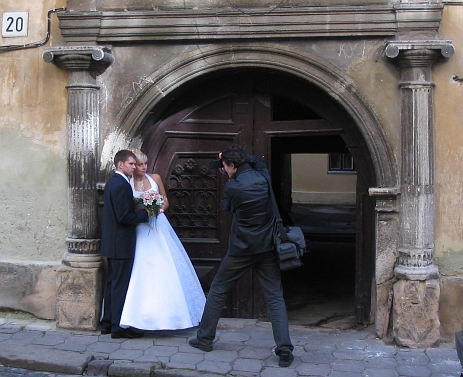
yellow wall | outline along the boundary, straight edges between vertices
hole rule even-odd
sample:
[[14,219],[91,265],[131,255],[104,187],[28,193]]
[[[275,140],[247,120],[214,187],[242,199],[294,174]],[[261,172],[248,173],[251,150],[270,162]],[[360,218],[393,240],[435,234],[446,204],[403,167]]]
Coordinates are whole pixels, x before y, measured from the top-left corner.
[[436,83],[435,92],[435,141],[436,145],[435,162],[436,171],[435,178],[436,191],[435,202],[436,206],[435,251],[436,262],[439,266],[441,275],[453,275],[463,273],[463,123],[463,82],[459,82],[453,78],[454,74],[463,79],[463,38],[463,6],[452,6],[446,5],[444,9],[444,16],[440,32],[443,38],[452,40],[456,51],[454,55],[448,62],[435,64],[433,78]]
[[2,69],[2,79],[0,83],[0,153],[2,164],[0,164],[0,204],[2,211],[0,222],[0,261],[60,261],[66,249],[65,243],[67,220],[67,182],[65,146],[66,146],[66,119],[67,97],[65,86],[67,81],[66,73],[43,61],[42,54],[45,48],[62,43],[56,14],[52,14],[52,34],[49,42],[42,47],[5,52],[5,46],[29,44],[43,40],[47,33],[47,11],[65,5],[65,1],[54,0],[40,1],[18,0],[1,0],[0,5],[0,13],[9,12],[29,12],[29,28],[27,37],[1,38],[0,65]]
[[357,174],[328,174],[328,154],[292,154],[292,194],[293,202],[308,203],[355,203],[355,195]]

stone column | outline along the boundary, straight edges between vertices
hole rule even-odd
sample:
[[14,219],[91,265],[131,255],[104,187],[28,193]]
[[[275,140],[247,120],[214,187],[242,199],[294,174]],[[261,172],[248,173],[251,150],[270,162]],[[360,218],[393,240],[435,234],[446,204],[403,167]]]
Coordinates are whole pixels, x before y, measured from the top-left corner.
[[412,347],[429,347],[437,343],[440,337],[439,329],[440,325],[438,314],[440,292],[438,268],[433,264],[434,242],[434,156],[433,133],[433,92],[434,84],[431,79],[431,67],[438,58],[450,58],[454,52],[451,42],[445,41],[390,42],[386,48],[386,55],[397,60],[401,68],[401,77],[400,84],[402,100],[401,116],[402,132],[400,194],[401,192],[399,239],[398,253],[399,257],[395,272],[398,282],[393,285],[393,332],[397,344]]
[[96,330],[99,321],[102,292],[102,262],[99,252],[100,221],[98,217],[97,182],[97,160],[99,133],[99,87],[96,82],[97,75],[102,73],[113,62],[113,57],[109,50],[95,46],[67,47],[47,49],[43,55],[44,61],[53,63],[69,72],[68,89],[68,151],[67,155],[68,165],[68,220],[69,234],[66,240],[67,252],[58,271],[57,281],[56,318],[58,327],[73,329]]

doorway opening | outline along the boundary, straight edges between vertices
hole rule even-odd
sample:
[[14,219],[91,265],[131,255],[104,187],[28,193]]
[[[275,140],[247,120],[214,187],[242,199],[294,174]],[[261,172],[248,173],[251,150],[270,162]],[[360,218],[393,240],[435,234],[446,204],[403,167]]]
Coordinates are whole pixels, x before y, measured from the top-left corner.
[[[279,207],[284,224],[299,226],[303,231],[306,240],[308,252],[302,258],[304,265],[298,269],[282,272],[282,279],[289,321],[292,325],[317,326],[345,329],[355,327],[357,323],[355,316],[356,225],[357,221],[357,213],[355,200],[356,180],[356,172],[352,169],[334,175],[330,167],[330,159],[334,155],[351,155],[345,143],[339,135],[299,136],[297,137],[272,137],[271,147],[273,184],[276,195],[280,198]],[[279,113],[280,118],[284,115]]]
[[[305,236],[309,252],[302,258],[304,265],[297,270],[282,272],[282,277],[289,320],[291,324],[306,326],[317,326],[344,329],[352,328],[357,326],[354,307],[355,303],[355,232],[356,212],[355,205],[338,203],[322,204],[294,204],[290,215],[295,225],[302,228]],[[347,231],[343,234],[340,230]]]

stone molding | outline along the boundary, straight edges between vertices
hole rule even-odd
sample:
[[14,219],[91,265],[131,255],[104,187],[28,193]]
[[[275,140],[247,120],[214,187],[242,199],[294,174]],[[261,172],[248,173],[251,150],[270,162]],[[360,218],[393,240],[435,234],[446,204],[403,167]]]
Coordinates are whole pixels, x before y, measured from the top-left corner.
[[295,7],[277,8],[269,14],[268,9],[257,9],[252,12],[244,13],[228,8],[204,9],[115,11],[107,10],[87,12],[68,11],[58,14],[60,27],[63,36],[68,43],[111,43],[132,41],[201,40],[294,38],[392,36],[398,33],[407,33],[418,31],[423,34],[435,35],[438,31],[442,15],[443,4],[429,3],[412,4],[387,4],[359,6]]
[[[152,73],[135,95],[123,104],[117,117],[118,123],[115,128],[120,133],[120,137],[127,141],[127,145],[144,131],[140,129],[144,118],[155,106],[161,111],[163,102],[179,87],[200,75],[208,75],[223,69],[246,67],[266,68],[290,74],[303,80],[315,84],[335,97],[346,110],[356,121],[368,145],[375,162],[375,171],[378,185],[385,187],[395,187],[398,183],[396,164],[394,157],[379,121],[366,100],[363,96],[350,77],[329,62],[317,56],[291,47],[270,43],[249,44],[245,43],[226,44],[205,46],[181,55],[170,61]],[[108,161],[106,165],[101,168],[109,174],[112,167],[112,162]],[[113,146],[105,145],[110,151]]]
[[84,255],[93,254],[97,254],[99,251],[99,247],[100,239],[83,239],[67,238],[66,242],[68,246],[68,250],[70,253]]
[[454,55],[455,51],[452,41],[448,40],[432,40],[418,41],[420,40],[413,41],[410,40],[406,41],[389,42],[385,50],[386,57],[393,58],[399,57],[398,56],[401,51],[437,50],[439,50],[443,58],[449,58]]
[[68,253],[67,253],[62,261],[63,265],[76,268],[98,268],[102,267],[102,261],[101,257],[99,253],[100,243],[100,239],[83,239],[67,238],[66,241],[68,249]]
[[398,205],[398,198],[400,191],[400,187],[373,187],[369,189],[369,195],[376,198],[375,207],[375,212],[394,213],[400,213]]
[[72,46],[70,47],[63,47],[49,48],[44,51],[42,56],[44,61],[47,63],[51,62],[60,68],[70,72],[74,72],[85,71],[94,72],[98,75],[103,73],[114,61],[114,57],[108,48],[97,46]]
[[418,249],[414,250],[400,249],[399,247],[399,265],[395,267],[394,272],[397,278],[405,280],[416,281],[422,281],[439,278],[439,272],[437,267],[433,263],[433,249]]

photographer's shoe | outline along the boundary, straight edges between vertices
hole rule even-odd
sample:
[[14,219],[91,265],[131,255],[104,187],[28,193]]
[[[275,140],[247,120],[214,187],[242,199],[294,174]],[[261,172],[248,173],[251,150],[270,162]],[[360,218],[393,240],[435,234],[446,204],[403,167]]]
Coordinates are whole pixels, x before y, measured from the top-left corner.
[[282,367],[286,367],[290,366],[293,360],[294,360],[294,356],[293,356],[291,351],[287,350],[284,350],[280,352],[279,357],[279,366]]
[[212,351],[212,345],[211,345],[200,343],[198,339],[196,338],[194,338],[189,341],[189,345],[195,348],[197,348],[203,351],[208,352]]

